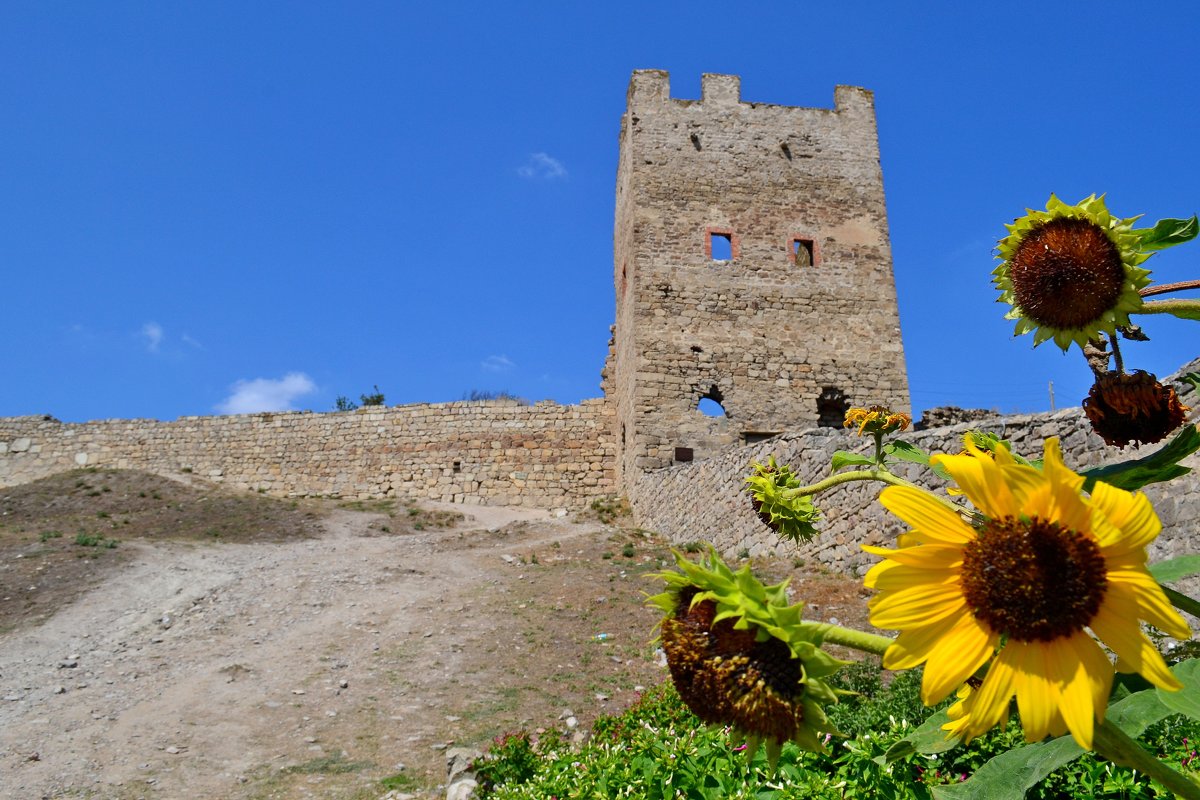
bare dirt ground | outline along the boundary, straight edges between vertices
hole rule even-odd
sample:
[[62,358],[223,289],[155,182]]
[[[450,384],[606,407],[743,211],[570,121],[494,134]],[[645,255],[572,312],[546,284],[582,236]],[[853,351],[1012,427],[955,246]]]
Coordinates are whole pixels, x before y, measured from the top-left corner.
[[[671,562],[667,546],[620,518],[591,514],[560,517],[525,509],[384,502],[280,501],[135,473],[81,471],[0,492],[0,798],[378,798],[390,789],[431,797],[440,794],[448,747],[486,747],[492,738],[511,730],[555,727],[581,736],[597,715],[622,711],[644,688],[667,678],[651,638],[656,615],[643,607],[643,591],[658,589],[641,576]],[[772,581],[789,575],[817,618],[865,624],[865,603],[859,583],[788,563],[755,564]]]

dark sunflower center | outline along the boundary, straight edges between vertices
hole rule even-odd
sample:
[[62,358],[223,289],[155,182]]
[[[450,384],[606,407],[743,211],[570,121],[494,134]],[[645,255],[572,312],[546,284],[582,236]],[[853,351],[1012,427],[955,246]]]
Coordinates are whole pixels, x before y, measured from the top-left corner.
[[1107,585],[1105,560],[1096,543],[1088,536],[1038,518],[1027,520],[1007,518],[987,522],[976,539],[964,547],[962,578],[964,597],[977,618],[995,631],[1020,641],[1048,641],[1071,635],[1088,624],[1099,610]]
[[1021,241],[1011,259],[1009,271],[1017,303],[1025,315],[1037,323],[1061,329],[1080,328],[1093,323],[1118,303],[1125,280],[1125,271],[1118,249],[1101,227],[1087,220],[1071,218],[1059,218],[1048,221],[1027,234]]

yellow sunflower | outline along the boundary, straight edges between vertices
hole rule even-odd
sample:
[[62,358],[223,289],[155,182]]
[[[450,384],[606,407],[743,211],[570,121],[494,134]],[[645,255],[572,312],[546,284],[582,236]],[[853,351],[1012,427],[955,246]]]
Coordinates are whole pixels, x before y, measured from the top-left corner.
[[1083,346],[1103,332],[1114,333],[1117,328],[1129,325],[1129,313],[1141,310],[1143,303],[1139,290],[1149,284],[1149,271],[1139,266],[1151,255],[1143,250],[1142,237],[1131,227],[1137,218],[1120,219],[1107,210],[1103,196],[1091,196],[1072,206],[1051,195],[1045,211],[1027,210],[1027,215],[1006,226],[1009,233],[997,244],[997,257],[1002,263],[993,270],[993,283],[1002,292],[997,300],[1012,306],[1006,317],[1016,321],[1016,335],[1034,331],[1034,346],[1052,338],[1064,352],[1073,341]]
[[1187,639],[1191,631],[1146,569],[1146,547],[1162,528],[1147,498],[1097,482],[1090,496],[1080,494],[1084,478],[1065,467],[1057,439],[1047,439],[1042,470],[1018,463],[1004,446],[987,455],[968,441],[968,455],[934,456],[985,519],[975,528],[929,493],[910,487],[887,487],[880,496],[882,504],[912,528],[895,550],[864,546],[867,551],[887,559],[869,570],[865,584],[878,592],[869,605],[872,625],[901,632],[883,659],[887,669],[905,669],[925,664],[921,698],[929,705],[939,702],[991,661],[982,683],[963,702],[951,731],[971,739],[1005,719],[1014,694],[1028,741],[1070,732],[1081,747],[1091,749],[1095,723],[1102,722],[1115,669],[1101,642],[1153,685],[1173,691],[1181,687],[1139,625],[1144,620],[1174,638]]

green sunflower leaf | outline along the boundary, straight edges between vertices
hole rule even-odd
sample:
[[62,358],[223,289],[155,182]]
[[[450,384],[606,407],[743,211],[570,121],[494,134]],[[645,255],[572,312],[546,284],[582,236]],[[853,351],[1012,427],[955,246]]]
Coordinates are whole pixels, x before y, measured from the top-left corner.
[[1200,554],[1189,554],[1169,559],[1149,565],[1148,569],[1156,581],[1168,583],[1195,575],[1200,574]]
[[918,447],[909,443],[901,441],[892,441],[883,446],[883,452],[899,460],[928,466],[930,463],[930,454]]
[[928,718],[911,733],[895,743],[882,755],[873,759],[879,764],[884,765],[917,753],[929,755],[942,753],[960,745],[960,739],[956,737],[948,738],[941,726],[949,720],[947,712],[943,710]]
[[1180,377],[1180,381],[1190,384],[1196,391],[1200,391],[1200,372],[1190,372]]
[[1084,752],[1069,735],[1049,741],[1016,748],[993,758],[977,770],[970,779],[962,783],[931,787],[934,800],[1024,800],[1027,790],[1044,780],[1050,773],[1080,757]]
[[1189,659],[1172,667],[1172,671],[1176,678],[1184,685],[1180,691],[1166,691],[1156,688],[1157,700],[1173,712],[1185,714],[1194,719],[1200,719],[1200,659]]
[[1188,473],[1190,469],[1181,465],[1180,461],[1200,449],[1200,431],[1193,425],[1188,425],[1167,444],[1151,455],[1142,458],[1084,470],[1080,472],[1086,479],[1083,490],[1089,492],[1097,480],[1127,491],[1134,491],[1152,483],[1166,481]]
[[[1075,760],[1084,753],[1069,734],[1054,739],[1010,750],[993,758],[976,771],[970,779],[962,783],[931,788],[934,800],[1024,800],[1026,791],[1040,782],[1053,771]],[[1151,725],[1175,713],[1161,702],[1154,688],[1135,693],[1110,706],[1105,718],[1135,739]],[[1186,679],[1176,672],[1182,682]]]
[[858,454],[845,451],[836,451],[833,456],[831,465],[833,471],[837,471],[847,466],[871,466],[875,465],[874,459],[866,455]]
[[1197,217],[1195,215],[1189,219],[1176,219],[1170,218],[1159,220],[1152,228],[1144,229],[1136,229],[1132,232],[1140,236],[1140,245],[1143,250],[1155,251],[1186,242],[1196,237],[1200,229]]

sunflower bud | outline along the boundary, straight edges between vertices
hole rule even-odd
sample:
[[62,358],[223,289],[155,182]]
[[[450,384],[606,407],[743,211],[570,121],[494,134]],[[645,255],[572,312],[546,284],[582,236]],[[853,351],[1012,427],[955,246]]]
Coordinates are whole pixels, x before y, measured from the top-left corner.
[[1181,403],[1174,389],[1161,384],[1154,375],[1138,370],[1131,374],[1109,371],[1097,379],[1082,404],[1093,430],[1109,445],[1123,448],[1130,444],[1152,444],[1160,441],[1183,424],[1188,408]]
[[796,542],[808,542],[817,534],[815,524],[820,515],[809,496],[787,496],[784,491],[800,487],[800,482],[788,465],[779,465],[772,454],[765,465],[757,463],[752,464],[752,474],[745,479],[753,508],[761,521],[779,535]]

